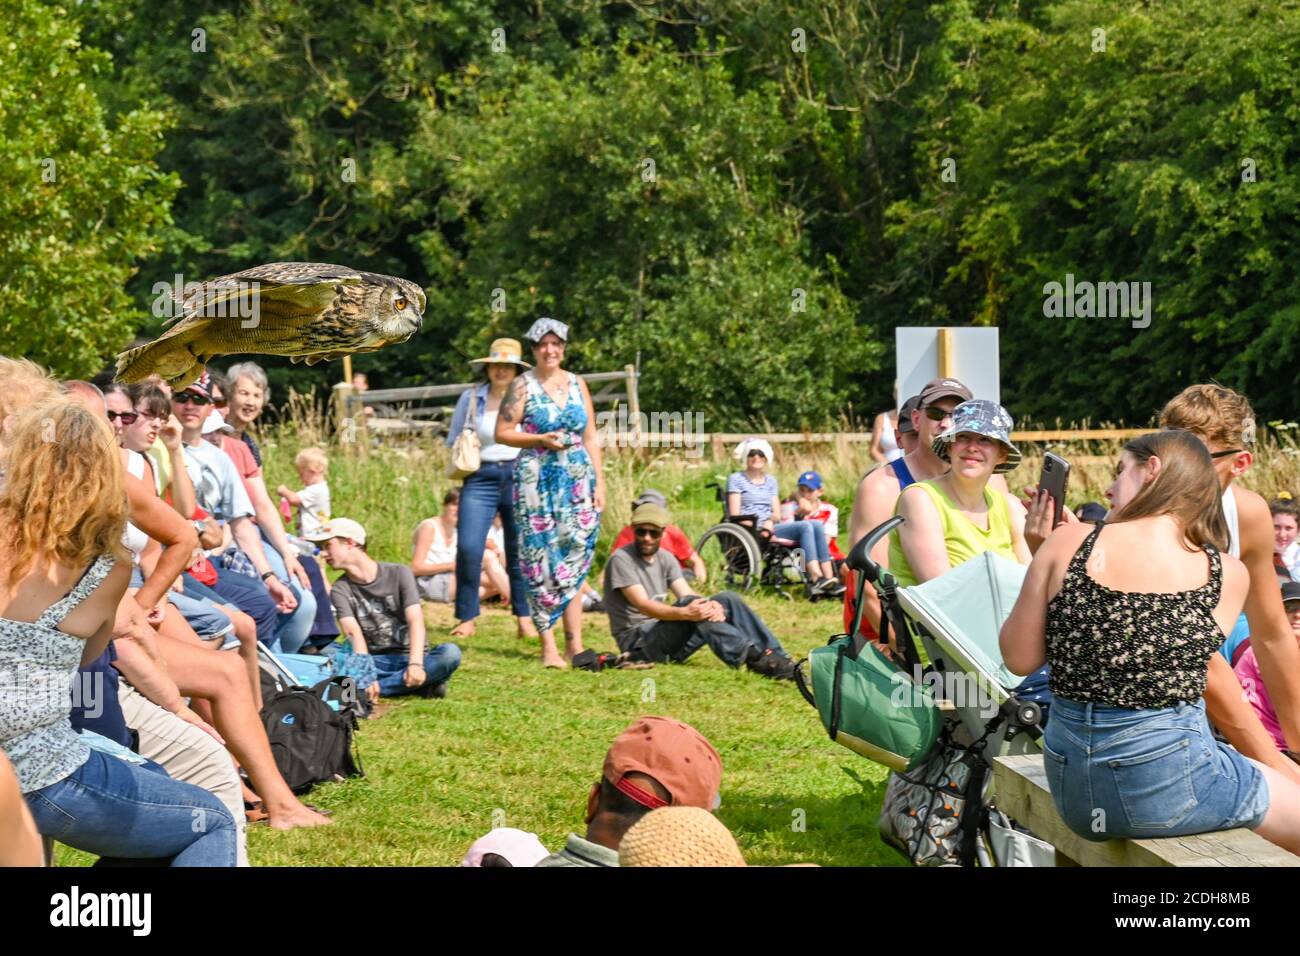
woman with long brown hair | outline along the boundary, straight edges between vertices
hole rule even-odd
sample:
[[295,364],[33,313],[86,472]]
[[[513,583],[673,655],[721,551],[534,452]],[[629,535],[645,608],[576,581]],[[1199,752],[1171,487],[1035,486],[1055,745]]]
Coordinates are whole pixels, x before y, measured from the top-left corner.
[[1037,550],[1016,605],[1001,631],[1001,647],[1008,669],[1024,675],[1048,662],[1054,702],[1043,740],[1046,774],[1057,810],[1073,831],[1089,840],[1188,835],[1246,826],[1293,852],[1300,851],[1300,785],[1214,739],[1203,702],[1208,665],[1242,609],[1250,583],[1246,566],[1226,552],[1229,534],[1213,464],[1204,444],[1188,431],[1171,430],[1140,437],[1126,445],[1108,496],[1113,507],[1109,519],[1099,525],[1069,524],[1057,528]]
[[127,515],[127,502],[116,445],[107,422],[75,402],[56,396],[28,408],[6,430],[5,481],[0,493],[0,671],[12,675],[0,692],[0,745],[14,766],[20,786],[39,831],[73,847],[110,857],[170,858],[176,866],[234,866],[236,859],[236,827],[229,812],[211,793],[90,749],[71,727],[69,687],[79,666],[100,656],[112,634],[117,608],[129,583],[130,565],[121,542]]

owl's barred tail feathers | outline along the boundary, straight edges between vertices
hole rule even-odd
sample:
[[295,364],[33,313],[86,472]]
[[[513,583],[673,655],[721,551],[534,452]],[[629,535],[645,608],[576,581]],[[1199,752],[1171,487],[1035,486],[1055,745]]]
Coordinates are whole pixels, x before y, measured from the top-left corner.
[[[158,363],[159,354],[175,351],[160,342],[153,342],[148,344],[127,350],[118,356],[116,364],[116,381],[125,384],[133,384],[144,380],[159,370]],[[183,389],[197,380],[204,372],[204,364],[195,359],[192,365],[180,374],[171,376],[167,381],[173,390]]]

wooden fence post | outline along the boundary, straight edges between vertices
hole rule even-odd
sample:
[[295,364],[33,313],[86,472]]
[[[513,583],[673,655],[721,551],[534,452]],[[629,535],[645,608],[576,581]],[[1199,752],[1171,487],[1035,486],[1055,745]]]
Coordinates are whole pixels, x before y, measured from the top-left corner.
[[334,385],[334,416],[337,440],[342,451],[348,456],[357,455],[359,446],[362,455],[366,454],[365,418],[360,398],[350,380]]
[[631,425],[631,430],[634,436],[633,448],[641,449],[640,409],[636,367],[630,363],[624,367],[626,378],[626,385],[629,421]]

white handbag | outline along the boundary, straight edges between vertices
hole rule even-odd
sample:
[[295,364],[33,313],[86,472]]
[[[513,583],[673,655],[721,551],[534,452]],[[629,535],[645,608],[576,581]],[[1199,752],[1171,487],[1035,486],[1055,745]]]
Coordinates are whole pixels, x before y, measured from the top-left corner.
[[453,443],[448,468],[448,475],[453,480],[462,480],[481,468],[481,444],[476,428],[477,414],[477,395],[471,390],[469,402],[469,413],[464,427]]

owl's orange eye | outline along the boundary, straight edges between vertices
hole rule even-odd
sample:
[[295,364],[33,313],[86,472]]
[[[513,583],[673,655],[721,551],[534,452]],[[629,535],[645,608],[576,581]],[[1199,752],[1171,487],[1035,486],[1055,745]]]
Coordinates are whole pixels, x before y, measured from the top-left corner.
[[404,310],[407,305],[407,298],[403,296],[398,296],[394,301],[394,307],[399,311]]

